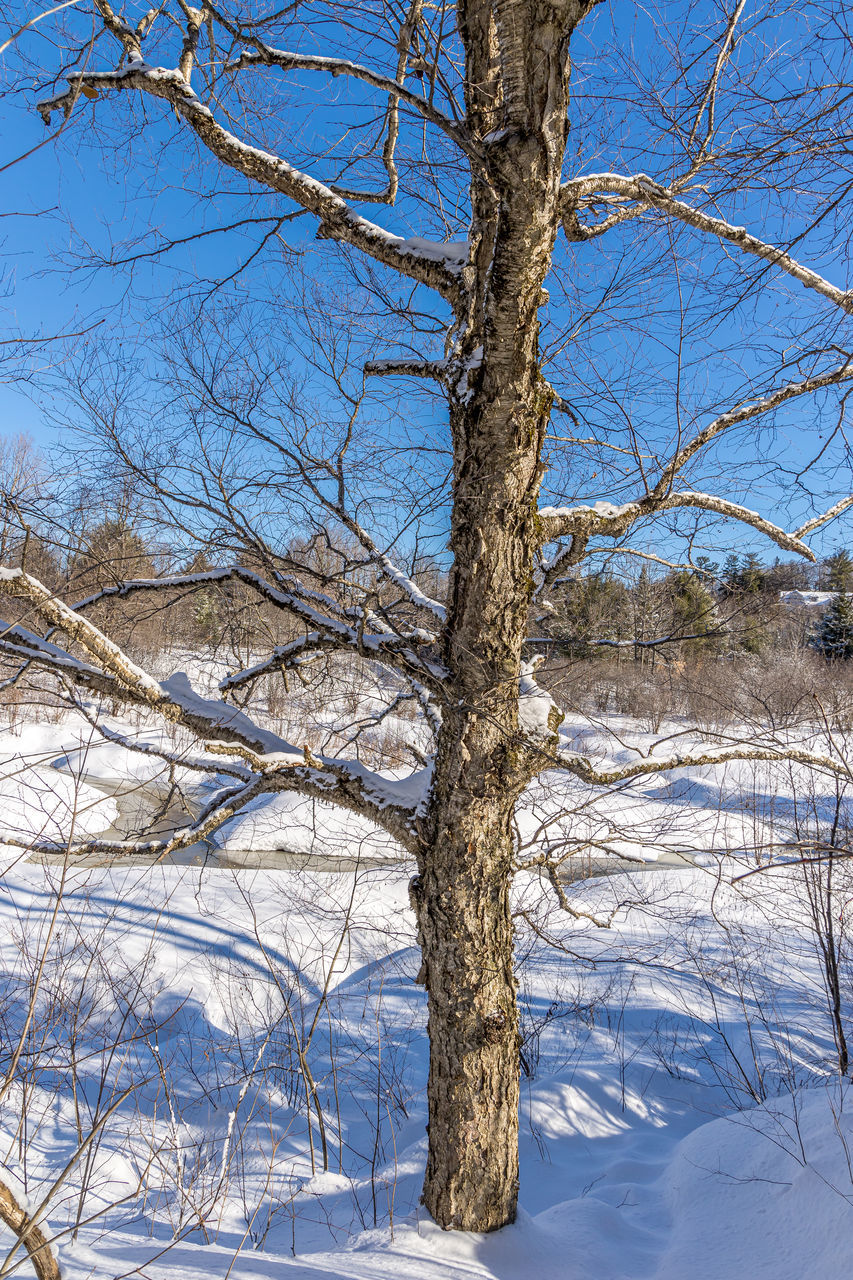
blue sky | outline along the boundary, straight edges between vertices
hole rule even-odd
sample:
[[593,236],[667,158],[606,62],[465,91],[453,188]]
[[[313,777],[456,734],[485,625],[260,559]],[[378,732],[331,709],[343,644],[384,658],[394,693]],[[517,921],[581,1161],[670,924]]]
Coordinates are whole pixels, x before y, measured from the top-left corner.
[[[91,346],[120,337],[129,359],[145,338],[150,315],[167,315],[181,287],[201,277],[228,274],[253,245],[256,232],[211,236],[170,254],[161,264],[141,265],[133,273],[83,269],[80,264],[92,247],[100,254],[155,227],[174,237],[230,222],[240,210],[256,216],[281,207],[280,199],[263,194],[243,199],[238,181],[220,181],[212,161],[196,166],[193,150],[183,145],[174,119],[158,104],[149,108],[145,126],[127,137],[127,115],[114,99],[79,105],[66,132],[0,173],[0,222],[7,331],[13,334],[71,333],[101,321],[87,340]],[[671,317],[678,292],[697,287],[686,268],[684,279],[630,281],[624,314],[637,310],[630,350],[622,350],[619,324],[593,332],[578,359],[592,409],[606,429],[608,408],[597,405],[594,378],[605,371],[617,389],[630,372],[637,384],[628,404],[651,433],[674,412],[669,398],[648,391],[656,379],[673,382],[675,331]],[[721,323],[720,333],[693,335],[679,379],[697,403],[721,403],[759,368],[767,349],[783,346],[784,332],[815,312],[812,301],[794,288],[745,305]],[[318,108],[327,85],[309,77],[295,80],[280,117],[292,129],[297,149],[310,150],[325,128],[335,129],[349,112],[362,110],[368,97],[334,87],[328,125]],[[747,434],[714,460],[708,477],[742,468],[741,501],[752,495],[764,513],[785,523],[779,477],[760,480],[749,465],[752,442]],[[36,91],[3,99],[3,166],[43,141],[47,133],[34,107]],[[25,429],[40,443],[52,439],[42,408],[55,389],[31,395],[9,384],[0,384],[0,430],[12,433]],[[631,47],[650,76],[662,55],[648,20],[635,5],[614,5],[615,41]],[[580,268],[590,272],[585,302],[603,292],[609,270],[621,269],[636,250],[631,231],[612,235],[597,258],[579,256]],[[805,461],[820,440],[814,405],[802,402],[781,423],[785,449],[793,462]],[[267,253],[232,285],[232,295],[262,298],[282,277],[275,251]],[[621,140],[620,169],[639,156],[647,167],[667,164],[648,126],[634,123]],[[396,211],[368,205],[368,216],[402,231],[429,231],[413,197],[404,194]],[[807,261],[841,281],[847,268],[843,248],[807,240],[797,249]],[[732,195],[729,214],[774,235],[779,229],[757,197]],[[718,255],[715,247],[690,240],[685,255],[712,277],[736,266]],[[589,146],[582,168],[609,167],[606,129],[597,143],[581,126],[576,146]],[[580,88],[586,74],[582,64],[611,19],[605,11],[578,44]],[[295,245],[311,243],[314,230],[309,218],[288,227],[288,236]],[[739,547],[776,551],[742,531],[731,531]],[[823,539],[830,548],[843,538],[844,530],[836,525]],[[198,196],[212,180],[218,183],[217,197],[206,202]],[[689,6],[670,5],[673,32]],[[556,300],[562,285],[554,280],[552,320],[563,323]],[[610,489],[596,491],[592,475],[584,497],[610,496]],[[706,4],[709,25],[720,22],[717,7]],[[838,479],[827,478],[827,495],[837,496]],[[566,268],[566,250],[558,251],[556,272]],[[790,17],[790,38],[796,40],[798,18]],[[417,408],[425,423],[434,410]]]

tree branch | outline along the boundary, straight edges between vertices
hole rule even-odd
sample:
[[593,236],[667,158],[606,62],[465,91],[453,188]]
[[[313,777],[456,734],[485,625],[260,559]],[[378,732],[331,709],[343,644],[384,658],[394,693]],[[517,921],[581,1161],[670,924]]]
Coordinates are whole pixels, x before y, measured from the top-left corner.
[[853,359],[849,355],[842,364],[822,373],[812,375],[797,382],[790,382],[776,388],[760,400],[738,405],[715,419],[679,450],[662,472],[659,480],[652,491],[655,496],[662,496],[671,485],[677,474],[691,458],[717,436],[733,427],[773,411],[791,400],[853,379]]
[[750,509],[721,497],[690,490],[673,491],[671,486],[678,473],[698,452],[726,430],[773,411],[790,400],[853,379],[853,358],[832,369],[777,388],[760,400],[740,405],[720,415],[682,447],[665,467],[651,490],[639,499],[620,505],[602,501],[568,508],[545,507],[540,510],[542,544],[571,536],[572,545],[551,562],[544,575],[543,586],[551,586],[562,571],[581,560],[591,537],[616,538],[626,533],[639,518],[678,508],[704,509],[751,525],[781,547],[813,561],[816,555],[801,539],[853,505],[853,496],[842,499],[826,512],[814,518],[792,533],[788,533]]
[[412,357],[414,358],[393,358],[368,361],[364,367],[365,376],[388,377],[400,376],[435,380],[441,383],[446,382],[449,364],[444,360],[434,361]]
[[561,767],[588,783],[605,786],[674,769],[719,764],[740,760],[761,760],[797,763],[820,769],[846,779],[852,778],[850,768],[845,762],[797,748],[735,746],[704,752],[679,754],[665,759],[645,758],[611,770],[596,769],[589,757],[566,751],[557,753],[553,760],[553,767]]
[[[149,708],[170,722],[181,724],[203,739],[209,754],[237,754],[259,776],[239,791],[254,788],[249,798],[262,791],[291,790],[347,808],[369,818],[413,851],[418,840],[416,819],[424,794],[410,779],[388,780],[353,761],[316,757],[257,725],[243,713],[221,701],[205,698],[195,692],[186,676],[179,672],[158,684],[91,623],[55,597],[42,584],[19,569],[0,569],[0,593],[27,600],[42,617],[74,640],[99,666],[83,663],[64,650],[30,633],[32,644],[24,644],[14,628],[6,628],[16,638],[8,641],[0,637],[0,652],[9,652],[69,677],[75,683],[104,692],[125,702]],[[197,823],[196,839],[205,834]],[[183,845],[173,844],[164,853]]]
[[[718,217],[696,209],[681,200],[673,191],[644,174],[629,176],[610,173],[583,176],[569,180],[561,189],[561,213],[569,240],[587,239],[607,229],[603,224],[598,228],[590,228],[588,237],[577,217],[577,209],[603,193],[638,202],[641,206],[654,208],[676,218],[695,229],[715,236],[787,273],[805,287],[815,291],[849,314],[853,314],[853,290],[838,288],[816,272],[794,259],[783,249],[758,239],[741,226],[735,226]],[[630,215],[622,210],[611,217],[610,226]]]
[[[238,565],[194,574],[176,575],[162,578],[130,580],[120,585],[104,588],[76,604],[73,609],[79,612],[107,599],[124,599],[137,593],[174,590],[239,580],[255,589],[265,600],[297,617],[322,638],[315,647],[326,650],[335,648],[353,651],[366,658],[386,663],[435,687],[443,678],[444,670],[438,664],[417,651],[435,643],[435,636],[422,628],[391,629],[374,614],[361,608],[342,608],[329,596],[306,588],[295,579],[283,574],[279,580],[288,590],[276,588],[254,571]],[[434,610],[442,608],[424,595],[371,544],[374,556],[387,573],[398,585],[409,584],[412,591],[407,592],[412,602]],[[365,630],[365,622],[373,626],[373,631]],[[270,661],[270,668],[280,664]],[[228,680],[221,687],[230,687]]]
[[209,108],[203,104],[179,70],[145,65],[139,53],[125,68],[110,72],[80,72],[68,76],[69,91],[36,104],[47,125],[54,111],[70,112],[84,87],[98,94],[102,90],[134,90],[168,102],[204,145],[218,160],[246,177],[286,196],[319,218],[318,236],[349,244],[379,262],[436,291],[455,307],[461,306],[463,291],[460,272],[468,257],[467,245],[434,243],[417,237],[407,239],[393,234],[355,213],[341,196],[327,186],[278,157],[240,140],[217,122]]
[[223,73],[236,72],[261,66],[275,67],[283,71],[296,70],[323,72],[334,77],[342,75],[360,80],[405,103],[452,139],[469,158],[480,159],[479,152],[463,126],[455,122],[427,100],[410,90],[401,82],[376,72],[367,67],[344,59],[306,55],[278,49],[256,42],[255,52],[245,51],[235,60],[224,65]]

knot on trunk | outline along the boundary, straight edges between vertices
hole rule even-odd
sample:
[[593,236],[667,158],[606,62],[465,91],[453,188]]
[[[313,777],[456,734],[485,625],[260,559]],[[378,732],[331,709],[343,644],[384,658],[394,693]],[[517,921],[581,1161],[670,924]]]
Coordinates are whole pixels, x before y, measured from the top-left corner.
[[501,1041],[509,1022],[507,1015],[503,1010],[494,1010],[484,1017],[481,1032],[481,1036],[483,1044],[493,1044]]
[[413,911],[418,915],[421,900],[422,890],[422,879],[420,875],[416,874],[410,880],[408,886],[408,892],[410,904]]

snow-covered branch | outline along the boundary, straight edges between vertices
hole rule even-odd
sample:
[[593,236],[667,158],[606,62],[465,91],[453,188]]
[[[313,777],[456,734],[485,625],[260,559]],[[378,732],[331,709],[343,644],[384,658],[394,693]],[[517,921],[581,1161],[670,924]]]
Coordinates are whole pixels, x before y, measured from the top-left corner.
[[[121,686],[133,691],[143,700],[156,704],[163,696],[160,686],[143,669],[133,662],[110,640],[87,620],[62,601],[40,582],[20,569],[0,568],[0,595],[6,595],[28,602],[39,616],[82,648],[85,653],[97,663],[97,667],[115,680]],[[41,642],[32,644],[41,659],[46,660],[51,656],[45,644]],[[61,655],[63,661],[71,656],[63,651]],[[30,634],[34,643],[41,639]],[[56,650],[53,656],[60,657],[60,652]]]
[[719,435],[735,426],[772,412],[784,404],[798,397],[853,380],[853,360],[848,357],[843,363],[821,373],[812,375],[797,382],[788,382],[776,388],[760,399],[739,404],[717,417],[706,427],[680,448],[662,472],[652,492],[656,496],[664,495],[679,472],[693,456]]
[[82,649],[90,661],[81,661],[69,652],[47,642],[24,646],[12,631],[11,644],[0,635],[0,652],[13,652],[45,668],[59,671],[85,687],[94,688],[133,704],[148,707],[170,721],[181,724],[200,736],[237,743],[253,751],[290,753],[296,760],[302,757],[299,750],[276,735],[261,729],[234,707],[219,700],[205,699],[196,693],[183,673],[176,673],[166,681],[158,682],[134,662],[97,627],[58,598],[36,579],[19,569],[0,569],[0,593],[27,602],[40,617]]
[[[74,611],[84,611],[107,599],[125,599],[135,594],[197,589],[238,580],[255,590],[263,599],[300,619],[320,639],[314,647],[319,650],[344,649],[386,664],[406,675],[416,674],[418,679],[433,684],[443,678],[444,671],[435,661],[419,652],[435,643],[435,636],[423,628],[407,626],[392,629],[375,614],[362,608],[340,606],[331,596],[310,589],[290,575],[277,575],[278,586],[273,585],[256,572],[239,565],[220,569],[151,579],[135,579],[99,590],[75,605]],[[434,612],[442,607],[427,597],[379,551],[361,528],[352,521],[353,531],[359,529],[366,546],[388,577],[404,590],[411,602]],[[284,646],[264,664],[270,670],[282,665],[290,646]],[[252,667],[248,680],[264,673]],[[222,688],[234,687],[229,679]]]
[[245,766],[232,763],[224,763],[218,756],[214,759],[189,755],[184,752],[171,751],[160,745],[156,745],[141,739],[127,736],[101,721],[93,720],[93,726],[98,734],[107,742],[121,747],[127,751],[157,759],[171,768],[206,774],[220,774],[234,777],[244,782],[250,781],[251,773]]
[[402,83],[375,71],[368,67],[345,59],[307,55],[271,47],[258,42],[255,49],[243,51],[237,58],[225,65],[224,73],[233,73],[260,67],[274,67],[282,71],[313,71],[327,74],[333,77],[344,76],[359,80],[405,103],[429,123],[437,127],[456,143],[463,152],[473,159],[477,157],[476,147],[464,127],[439,110],[433,103],[409,89]]
[[115,71],[76,72],[68,76],[69,90],[37,104],[44,121],[49,124],[53,112],[70,113],[83,90],[95,97],[106,91],[133,90],[169,103],[205,146],[222,163],[258,183],[289,198],[319,219],[318,236],[351,245],[379,262],[436,291],[453,305],[459,305],[462,297],[461,270],[468,258],[468,244],[432,242],[419,237],[401,238],[355,213],[341,196],[328,186],[279,157],[240,140],[220,123],[197,95],[180,70],[147,65],[135,49],[128,64]]
[[[584,228],[577,216],[578,209],[609,195],[635,202],[640,207],[634,212],[650,207],[674,217],[697,230],[710,234],[784,271],[805,287],[815,291],[849,314],[853,314],[853,290],[839,288],[777,246],[763,241],[752,235],[744,227],[731,224],[723,219],[695,208],[684,201],[672,190],[644,174],[629,176],[612,173],[579,176],[564,184],[561,190],[563,216],[567,234],[571,240],[585,239]],[[588,236],[600,234],[603,227],[591,227]],[[630,215],[620,210],[621,217],[615,217],[610,226]]]
[[426,595],[412,578],[401,569],[386,553],[381,551],[362,525],[342,509],[336,509],[336,513],[348,529],[354,534],[388,581],[401,590],[412,604],[429,612],[440,622],[445,622],[446,610],[439,602]]
[[792,399],[853,380],[853,360],[847,359],[844,363],[822,373],[778,387],[761,399],[741,404],[719,416],[678,450],[649,491],[639,499],[618,505],[604,501],[561,508],[545,507],[540,510],[542,543],[571,537],[572,543],[545,566],[542,589],[552,586],[562,573],[582,559],[592,537],[618,538],[627,533],[637,520],[673,509],[686,508],[706,510],[754,527],[783,549],[814,561],[815,555],[802,538],[841,514],[853,504],[853,497],[846,497],[793,532],[787,532],[749,508],[719,496],[692,490],[673,490],[672,486],[678,474],[695,455],[725,431],[773,411]]
[[[236,756],[249,765],[249,772],[231,769],[242,781],[232,797],[242,797],[241,804],[264,791],[290,790],[342,806],[371,819],[411,850],[416,840],[416,820],[428,781],[426,773],[402,781],[388,780],[355,761],[317,756],[258,726],[247,715],[223,701],[202,697],[182,671],[158,683],[89,621],[57,598],[42,584],[19,569],[0,569],[0,593],[26,601],[43,619],[81,648],[90,661],[81,661],[68,651],[21,628],[7,627],[0,635],[0,652],[30,661],[75,683],[147,709],[171,723],[181,725],[203,741],[209,755]],[[182,843],[127,846],[123,851],[163,855],[203,837],[231,815],[211,811],[199,817],[192,838],[188,827],[172,838]],[[75,852],[121,852],[120,842],[101,848],[90,843]]]
[[843,761],[795,747],[767,747],[743,745],[695,752],[687,752],[660,759],[647,757],[610,769],[598,769],[589,757],[575,752],[561,751],[554,757],[553,767],[561,767],[589,784],[607,786],[637,778],[681,768],[718,765],[741,760],[761,760],[796,763],[819,769],[848,780],[852,777],[849,765]]
[[788,533],[749,508],[714,495],[690,490],[673,492],[657,497],[651,494],[637,501],[618,506],[604,502],[567,508],[543,508],[540,512],[544,537],[548,541],[571,537],[573,542],[571,547],[556,557],[547,567],[543,581],[545,587],[551,586],[559,575],[579,560],[589,540],[595,537],[617,538],[627,533],[638,520],[676,509],[705,510],[729,519],[735,519],[756,529],[781,548],[814,562],[816,554],[794,533]]
[[266,789],[264,778],[257,777],[241,787],[228,790],[223,797],[222,792],[205,809],[196,821],[179,829],[168,838],[150,840],[124,841],[93,839],[70,843],[23,836],[0,829],[0,843],[23,848],[46,855],[68,855],[78,857],[94,855],[102,855],[117,858],[131,856],[144,856],[156,859],[165,858],[204,839],[237,813]]
[[[243,749],[238,754],[264,780],[263,791],[270,792],[290,791],[345,808],[366,817],[388,832],[406,848],[413,852],[418,840],[418,821],[428,794],[432,768],[426,767],[400,780],[389,779],[367,768],[357,761],[316,755],[305,746],[299,763],[279,753],[262,754]],[[229,748],[206,742],[205,748],[215,754],[227,754]]]
[[853,503],[853,494],[842,499],[822,514],[812,518],[794,532],[794,537],[801,538],[826,524],[848,509]]
[[220,682],[219,687],[223,693],[254,684],[258,680],[274,672],[292,670],[316,661],[336,645],[318,632],[314,631],[298,640],[275,647],[267,656],[256,663],[232,673]]

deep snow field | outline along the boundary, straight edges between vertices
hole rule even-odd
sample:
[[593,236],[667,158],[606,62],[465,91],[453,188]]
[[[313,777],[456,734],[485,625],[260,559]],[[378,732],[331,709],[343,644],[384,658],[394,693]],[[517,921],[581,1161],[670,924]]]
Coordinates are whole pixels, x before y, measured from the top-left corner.
[[[392,1277],[517,1280],[827,1280],[848,1275],[853,1254],[853,1095],[841,1080],[804,867],[780,865],[756,875],[755,845],[800,837],[835,814],[836,783],[781,767],[743,764],[656,776],[603,795],[547,777],[532,790],[518,819],[525,855],[595,846],[592,879],[567,869],[568,915],[533,869],[518,873],[515,892],[523,1049],[520,1213],[515,1225],[488,1237],[442,1233],[417,1206],[425,1158],[426,1014],[407,891],[412,866],[398,863],[386,837],[325,807],[278,796],[246,811],[208,845],[181,854],[181,864],[91,866],[31,860],[23,849],[1,845],[0,932],[0,1081],[21,1045],[11,1084],[0,1098],[0,1175],[32,1209],[46,1202],[44,1218],[57,1242],[64,1276],[209,1278]],[[18,725],[0,736],[0,825],[6,833],[68,839],[104,832],[120,836],[174,803],[173,783],[191,806],[197,781],[164,776],[159,763],[98,741],[83,715]],[[564,728],[568,739],[625,760],[656,738],[622,722],[610,726],[618,740],[578,717]],[[846,994],[851,990],[843,935],[853,894],[840,865],[830,908]],[[32,1274],[15,1252],[0,1274]]]

